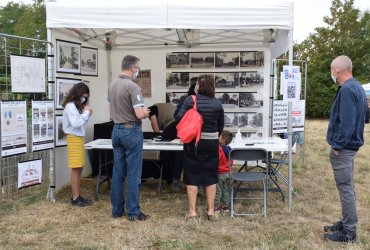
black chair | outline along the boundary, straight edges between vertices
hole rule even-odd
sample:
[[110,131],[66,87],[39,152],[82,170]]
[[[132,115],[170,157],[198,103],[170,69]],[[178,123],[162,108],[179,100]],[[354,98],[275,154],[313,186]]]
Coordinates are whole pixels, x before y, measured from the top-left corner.
[[[268,171],[258,172],[242,172],[232,173],[232,170],[230,162],[231,160],[250,161],[263,161],[268,162],[268,152],[263,149],[256,148],[254,149],[232,149],[229,154],[229,162],[228,160],[230,174],[231,196],[231,217],[235,216],[244,215],[255,215],[258,213],[239,213],[235,211],[235,202],[238,200],[263,200],[263,208],[262,215],[267,216],[267,193],[268,189],[267,185],[268,177]],[[236,197],[236,193],[240,194],[244,191],[252,191],[255,189],[247,188],[243,188],[242,185],[244,183],[249,183],[251,182],[261,182],[263,185],[263,198],[253,197]]]

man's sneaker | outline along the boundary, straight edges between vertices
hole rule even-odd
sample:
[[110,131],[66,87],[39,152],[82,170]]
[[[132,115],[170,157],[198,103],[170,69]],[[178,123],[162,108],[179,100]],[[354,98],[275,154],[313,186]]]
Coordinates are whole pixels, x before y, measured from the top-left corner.
[[130,221],[134,221],[138,220],[140,221],[144,221],[150,218],[149,216],[144,214],[145,213],[140,212],[140,214],[136,216],[129,217],[128,220]]
[[222,212],[225,213],[229,213],[230,211],[230,210],[229,206],[222,206]]
[[324,231],[327,232],[333,232],[342,231],[344,229],[343,225],[341,221],[339,221],[330,226],[324,226]]
[[91,205],[90,203],[89,203],[85,200],[80,197],[82,196],[80,196],[74,200],[73,199],[72,197],[71,200],[71,205],[74,206],[85,207]]
[[324,234],[324,239],[329,240],[336,242],[345,242],[343,243],[352,242],[356,242],[356,233],[347,231],[344,229],[341,231],[339,231],[332,234]]
[[177,192],[181,191],[180,190],[180,187],[179,180],[176,180],[174,179],[171,185],[172,191]]

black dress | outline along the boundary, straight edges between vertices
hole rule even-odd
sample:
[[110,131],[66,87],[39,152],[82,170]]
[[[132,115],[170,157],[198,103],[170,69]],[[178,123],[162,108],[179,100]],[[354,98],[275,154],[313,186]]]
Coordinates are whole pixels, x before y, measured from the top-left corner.
[[[184,157],[183,161],[184,169],[184,183],[188,185],[193,185],[195,186],[200,185],[207,186],[218,183],[218,148],[219,144],[218,138],[213,139],[201,139],[195,148],[195,139],[193,142],[184,145]],[[224,125],[224,111],[221,102],[217,99],[201,95],[197,95],[197,110],[203,117],[202,134],[203,132],[210,133],[217,133],[216,137],[222,132]],[[190,96],[185,99],[179,111],[176,115],[176,120],[179,122],[187,110],[193,107],[193,102],[191,96]]]

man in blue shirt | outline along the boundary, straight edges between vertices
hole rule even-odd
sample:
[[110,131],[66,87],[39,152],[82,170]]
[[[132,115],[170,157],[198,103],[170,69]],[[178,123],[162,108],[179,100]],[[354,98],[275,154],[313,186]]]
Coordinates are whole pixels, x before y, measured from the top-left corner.
[[333,171],[336,184],[340,198],[342,210],[342,219],[331,226],[324,226],[324,232],[331,232],[324,234],[324,238],[332,241],[341,242],[352,242],[356,241],[356,230],[357,222],[356,199],[354,185],[354,159],[358,150],[364,143],[364,127],[367,108],[366,94],[360,83],[352,77],[352,64],[351,60],[348,56],[342,55],[333,60],[331,64],[331,76],[334,82],[341,87],[332,106],[330,118],[327,133],[327,142],[331,147],[329,156]]

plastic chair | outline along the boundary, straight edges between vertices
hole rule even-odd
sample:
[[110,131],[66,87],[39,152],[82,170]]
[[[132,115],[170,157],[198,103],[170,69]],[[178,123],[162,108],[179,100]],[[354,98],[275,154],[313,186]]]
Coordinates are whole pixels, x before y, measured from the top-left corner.
[[[240,200],[263,200],[264,204],[262,213],[259,213],[267,217],[267,189],[268,171],[258,172],[244,172],[232,173],[230,161],[232,160],[249,161],[259,161],[259,160],[268,162],[268,152],[263,149],[257,148],[255,149],[232,149],[229,154],[229,162],[228,160],[229,167],[231,191],[231,217],[235,216],[244,215],[257,215],[257,213],[239,213],[235,212],[234,205],[235,201]],[[253,197],[234,197],[234,193],[236,192],[240,193],[242,191],[250,191],[254,189],[242,188],[241,184],[247,182],[261,182],[263,185],[263,198]]]

